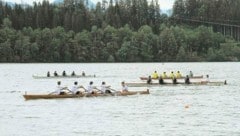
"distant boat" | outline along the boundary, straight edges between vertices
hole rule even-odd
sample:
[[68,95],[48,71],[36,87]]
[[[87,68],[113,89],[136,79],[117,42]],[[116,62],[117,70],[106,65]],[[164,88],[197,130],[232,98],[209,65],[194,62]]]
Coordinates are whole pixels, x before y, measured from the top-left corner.
[[73,75],[75,76],[68,75],[64,76],[60,75],[56,76],[48,76],[50,77],[46,76],[34,75],[31,76],[35,79],[50,79],[65,78],[94,78],[97,76],[95,75],[84,75],[86,76],[82,75]]

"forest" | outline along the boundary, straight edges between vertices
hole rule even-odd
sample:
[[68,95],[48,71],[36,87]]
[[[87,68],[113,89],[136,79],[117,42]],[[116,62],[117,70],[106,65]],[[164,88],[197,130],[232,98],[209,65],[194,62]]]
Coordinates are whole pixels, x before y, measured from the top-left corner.
[[59,4],[49,3],[47,0],[40,3],[33,2],[33,6],[16,5],[12,6],[7,4],[0,0],[0,62],[77,62],[190,62],[213,61],[240,61],[240,43],[230,36],[225,36],[218,32],[215,32],[211,26],[186,24],[174,19],[175,18],[187,18],[212,21],[237,25],[240,25],[240,14],[238,13],[240,5],[240,0],[176,0],[173,6],[173,14],[169,16],[161,12],[161,6],[157,0],[152,0],[149,2],[146,0],[113,0],[98,2],[95,7],[90,7],[87,0],[64,0],[64,2]]

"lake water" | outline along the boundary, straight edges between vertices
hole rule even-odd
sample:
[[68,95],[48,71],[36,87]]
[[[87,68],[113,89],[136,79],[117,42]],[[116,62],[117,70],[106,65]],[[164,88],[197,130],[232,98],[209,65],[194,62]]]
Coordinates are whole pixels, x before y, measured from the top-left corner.
[[[91,136],[101,135],[108,136],[117,136],[121,135],[128,136],[145,136],[150,135],[154,136],[167,135],[196,136],[209,135],[240,136],[240,63],[232,63],[227,63],[109,63],[73,63],[51,64],[0,64],[0,83],[1,87],[0,92],[0,136],[31,136],[36,135],[40,136],[55,135],[59,135],[80,136],[78,135]],[[153,87],[149,88],[151,94],[145,95],[87,98],[43,100],[35,100],[25,101],[22,96],[26,91],[29,93],[39,93],[50,92],[55,90],[57,79],[33,79],[32,74],[44,75],[49,71],[54,72],[55,70],[61,73],[64,69],[68,74],[74,70],[77,74],[84,71],[88,74],[96,74],[97,78],[61,79],[63,85],[71,87],[74,81],[76,81],[85,86],[92,80],[97,87],[104,81],[119,91],[121,81],[132,82],[138,82],[140,76],[146,76],[156,70],[160,72],[180,71],[185,74],[192,70],[196,76],[210,74],[210,79],[220,81],[227,80],[229,84],[220,86],[209,86],[205,85],[201,86],[175,86]],[[146,86],[142,88],[131,88],[128,90],[145,90]]]

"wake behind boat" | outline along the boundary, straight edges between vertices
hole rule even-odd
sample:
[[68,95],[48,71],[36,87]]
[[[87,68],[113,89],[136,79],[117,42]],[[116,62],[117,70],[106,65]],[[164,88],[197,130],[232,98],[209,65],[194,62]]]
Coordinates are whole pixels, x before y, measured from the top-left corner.
[[108,93],[101,94],[101,93],[90,94],[86,93],[76,94],[67,94],[63,95],[49,94],[26,94],[22,96],[26,99],[24,100],[44,99],[52,99],[69,98],[74,98],[91,97],[96,97],[113,96],[126,96],[130,95],[145,94],[150,94],[149,90],[148,89],[145,91],[134,91],[122,92]]
[[75,76],[70,75],[62,76],[63,75],[53,76],[43,76],[37,75],[33,75],[31,76],[35,79],[50,79],[65,78],[89,78],[96,77],[96,75],[73,75]]

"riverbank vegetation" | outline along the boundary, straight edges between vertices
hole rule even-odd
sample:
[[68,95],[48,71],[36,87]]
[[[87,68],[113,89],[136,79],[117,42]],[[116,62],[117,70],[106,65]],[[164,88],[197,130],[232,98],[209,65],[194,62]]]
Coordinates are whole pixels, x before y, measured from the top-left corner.
[[[47,0],[40,3],[34,3],[34,6],[23,7],[19,5],[12,7],[0,1],[0,22],[1,26],[0,31],[0,62],[164,62],[209,61],[236,61],[240,60],[240,44],[229,36],[224,36],[220,33],[213,31],[212,27],[202,26],[204,25],[197,26],[180,23],[171,19],[173,16],[185,16],[184,13],[189,13],[194,11],[184,12],[179,12],[179,2],[184,0],[176,0],[173,10],[173,15],[169,17],[165,14],[160,14],[160,5],[156,0],[149,3],[145,0],[120,0],[115,3],[111,0],[107,6],[106,3],[97,3],[95,8],[91,8],[83,1],[68,0],[61,4],[50,4]],[[184,5],[195,0],[186,0]],[[190,8],[187,6],[183,6],[185,10]],[[200,13],[200,9],[193,13]],[[207,4],[202,3],[201,7]],[[212,13],[213,12],[208,12],[208,15]],[[231,17],[232,20],[237,18]]]

